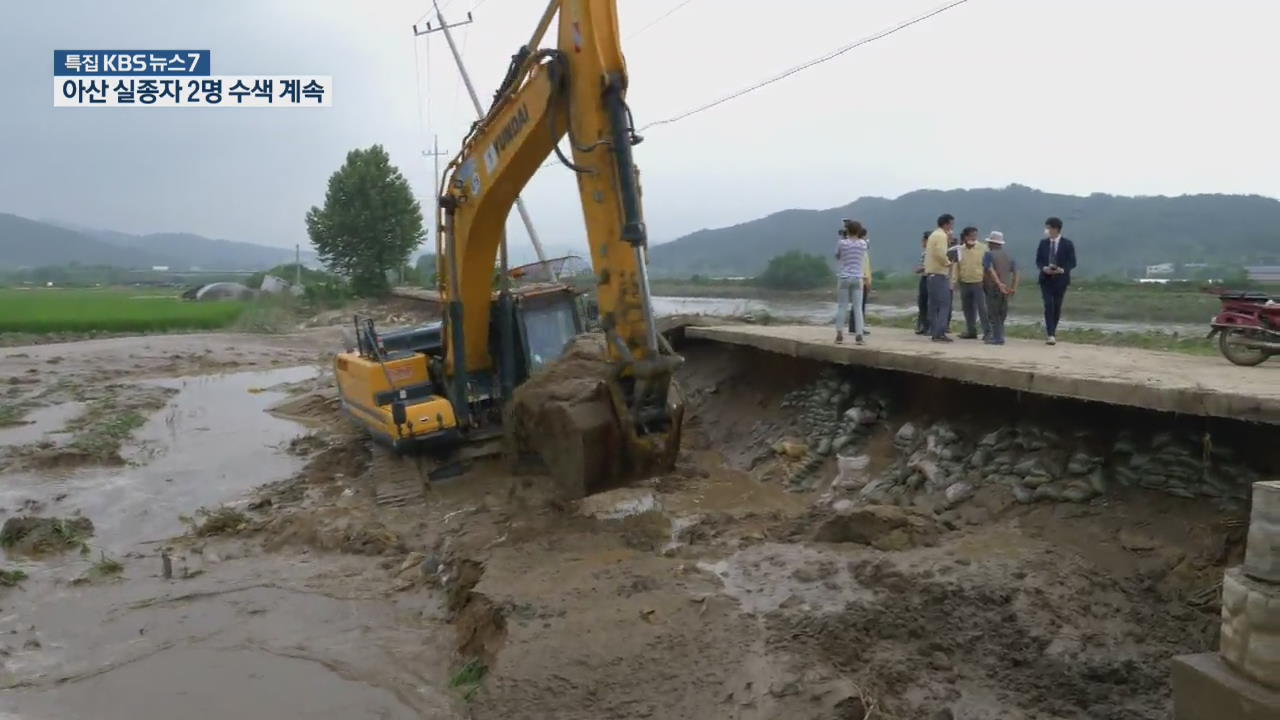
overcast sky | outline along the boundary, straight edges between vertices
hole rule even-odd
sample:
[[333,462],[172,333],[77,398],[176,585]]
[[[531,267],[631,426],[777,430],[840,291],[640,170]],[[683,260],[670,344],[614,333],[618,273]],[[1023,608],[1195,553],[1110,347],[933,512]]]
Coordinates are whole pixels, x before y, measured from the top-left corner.
[[[667,240],[704,227],[730,225],[789,207],[830,208],[866,195],[894,196],[919,188],[997,187],[1016,182],[1055,192],[1132,194],[1251,193],[1280,197],[1280,142],[1276,142],[1275,29],[1280,22],[1280,1],[1259,0],[972,0],[942,15],[701,115],[648,131],[636,154],[643,172],[645,213],[654,240]],[[202,3],[165,0],[5,0],[0,15],[0,211],[133,232],[183,231],[274,245],[306,244],[304,213],[322,200],[327,179],[350,148],[382,142],[424,201],[431,195],[430,159],[419,155],[437,132],[443,147],[455,151],[473,115],[441,35],[414,41],[410,28],[429,9],[426,0],[222,0]],[[630,104],[640,125],[666,118],[939,5],[942,0],[693,0],[657,24],[649,24],[685,0],[618,0],[631,80]],[[214,74],[323,74],[335,77],[334,108],[321,110],[53,109],[51,73],[53,49],[210,48]],[[544,0],[441,0],[447,16],[458,20],[474,7],[475,23],[456,31],[482,98],[490,97],[512,53],[531,34]],[[583,224],[570,171],[555,166],[541,171],[524,194],[536,224],[548,244],[580,244]],[[527,242],[513,221],[513,243]]]

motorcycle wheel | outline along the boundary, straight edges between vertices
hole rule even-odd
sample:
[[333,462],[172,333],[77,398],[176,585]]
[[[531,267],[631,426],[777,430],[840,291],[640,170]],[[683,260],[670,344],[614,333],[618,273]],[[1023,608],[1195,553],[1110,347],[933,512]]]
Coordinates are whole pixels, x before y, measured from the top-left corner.
[[1220,350],[1224,357],[1234,364],[1241,366],[1256,366],[1267,360],[1270,355],[1267,351],[1261,349],[1247,347],[1236,343],[1235,340],[1250,337],[1253,333],[1242,330],[1226,330],[1220,334],[1219,341]]

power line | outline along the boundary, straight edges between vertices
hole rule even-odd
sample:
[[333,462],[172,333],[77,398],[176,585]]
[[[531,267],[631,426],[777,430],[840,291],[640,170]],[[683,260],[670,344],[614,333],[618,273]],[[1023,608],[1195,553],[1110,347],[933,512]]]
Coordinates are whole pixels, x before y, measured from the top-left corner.
[[[829,61],[859,47],[883,38],[922,22],[969,1],[967,0],[952,0],[952,1],[927,13],[917,16],[833,50],[819,57],[801,64],[737,92],[669,118],[648,123],[639,129],[639,133],[656,126],[667,125],[708,110],[777,82],[809,68]],[[693,0],[687,0],[666,13],[669,15]],[[539,166],[539,170],[560,163],[554,160]]]
[[770,85],[809,68],[829,61],[859,47],[891,35],[968,2],[968,0],[954,0],[941,7],[888,28],[831,51],[824,55],[794,67],[765,80],[714,101],[671,117],[646,124],[640,131],[657,126],[670,124],[710,109]]
[[[659,23],[682,8],[694,1],[692,0],[683,0],[665,13],[650,22],[626,38],[628,40],[633,39],[650,28]],[[481,0],[483,3],[485,0]]]

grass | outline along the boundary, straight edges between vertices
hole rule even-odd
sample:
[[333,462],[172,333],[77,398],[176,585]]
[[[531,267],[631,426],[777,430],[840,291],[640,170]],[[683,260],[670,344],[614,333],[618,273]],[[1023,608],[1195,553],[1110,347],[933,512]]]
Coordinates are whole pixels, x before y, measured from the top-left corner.
[[488,670],[487,665],[478,658],[473,658],[459,668],[452,676],[449,683],[449,687],[462,689],[464,700],[470,702],[475,696]]
[[19,569],[8,570],[6,569],[0,569],[0,586],[7,587],[13,587],[24,580],[28,579],[28,574]]
[[100,577],[108,577],[118,575],[123,572],[123,565],[116,559],[106,556],[105,552],[100,551],[100,558],[91,567],[91,574]]
[[[1213,356],[1218,354],[1217,346],[1200,335],[1190,336],[1155,331],[1147,332],[1112,332],[1083,329],[1070,330],[1060,329],[1056,337],[1062,342],[1174,352],[1193,355]],[[1012,338],[1044,340],[1044,330],[1038,325],[1010,325],[1006,324],[1006,336]],[[872,328],[879,326],[912,329],[915,325],[915,316],[873,316],[870,320]],[[963,320],[957,317],[951,328],[963,330]]]
[[29,408],[24,404],[15,402],[7,402],[0,405],[0,428],[22,424]]
[[118,453],[123,442],[138,428],[145,424],[146,418],[136,411],[130,410],[116,412],[108,417],[103,417],[110,411],[102,407],[110,403],[103,402],[96,405],[85,413],[83,423],[78,425],[83,429],[76,432],[70,444],[71,448],[100,460],[112,459]]
[[194,534],[200,536],[206,536],[236,534],[251,522],[251,518],[243,512],[227,506],[223,506],[213,509],[201,508],[196,511],[193,517],[183,515],[179,516],[180,521],[190,526]]
[[181,330],[207,330],[227,327],[236,321],[250,303],[244,302],[203,302],[183,301],[174,293],[161,294],[130,288],[62,289],[37,288],[33,289],[0,289],[0,332],[43,334],[63,332],[157,332]]
[[88,539],[93,533],[93,525],[87,518],[70,518],[11,517],[5,524],[0,534],[0,547],[30,551],[39,553],[69,549],[77,549],[83,554],[87,554],[89,549]]
[[174,390],[155,387],[127,387],[110,385],[83,392],[73,386],[66,388],[75,393],[75,399],[88,402],[87,406],[66,428],[74,432],[68,447],[101,462],[118,462],[120,448],[138,428],[144,425],[148,414],[162,407]]

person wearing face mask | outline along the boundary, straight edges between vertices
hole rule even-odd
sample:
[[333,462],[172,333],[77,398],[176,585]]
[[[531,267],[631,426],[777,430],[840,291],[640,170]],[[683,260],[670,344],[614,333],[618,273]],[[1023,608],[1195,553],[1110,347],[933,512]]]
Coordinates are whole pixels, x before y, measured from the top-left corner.
[[978,339],[975,319],[979,320],[982,331],[982,338],[985,342],[990,336],[990,327],[985,297],[983,278],[984,273],[983,258],[988,248],[978,242],[978,231],[976,227],[969,226],[964,228],[961,234],[961,246],[958,267],[958,286],[966,330],[959,337],[963,339]]
[[1039,270],[1039,283],[1043,300],[1046,337],[1046,344],[1056,345],[1056,330],[1059,322],[1065,294],[1070,284],[1070,274],[1077,264],[1075,250],[1072,241],[1062,235],[1063,221],[1055,216],[1045,220],[1045,237],[1040,241],[1036,254],[1036,265]]

